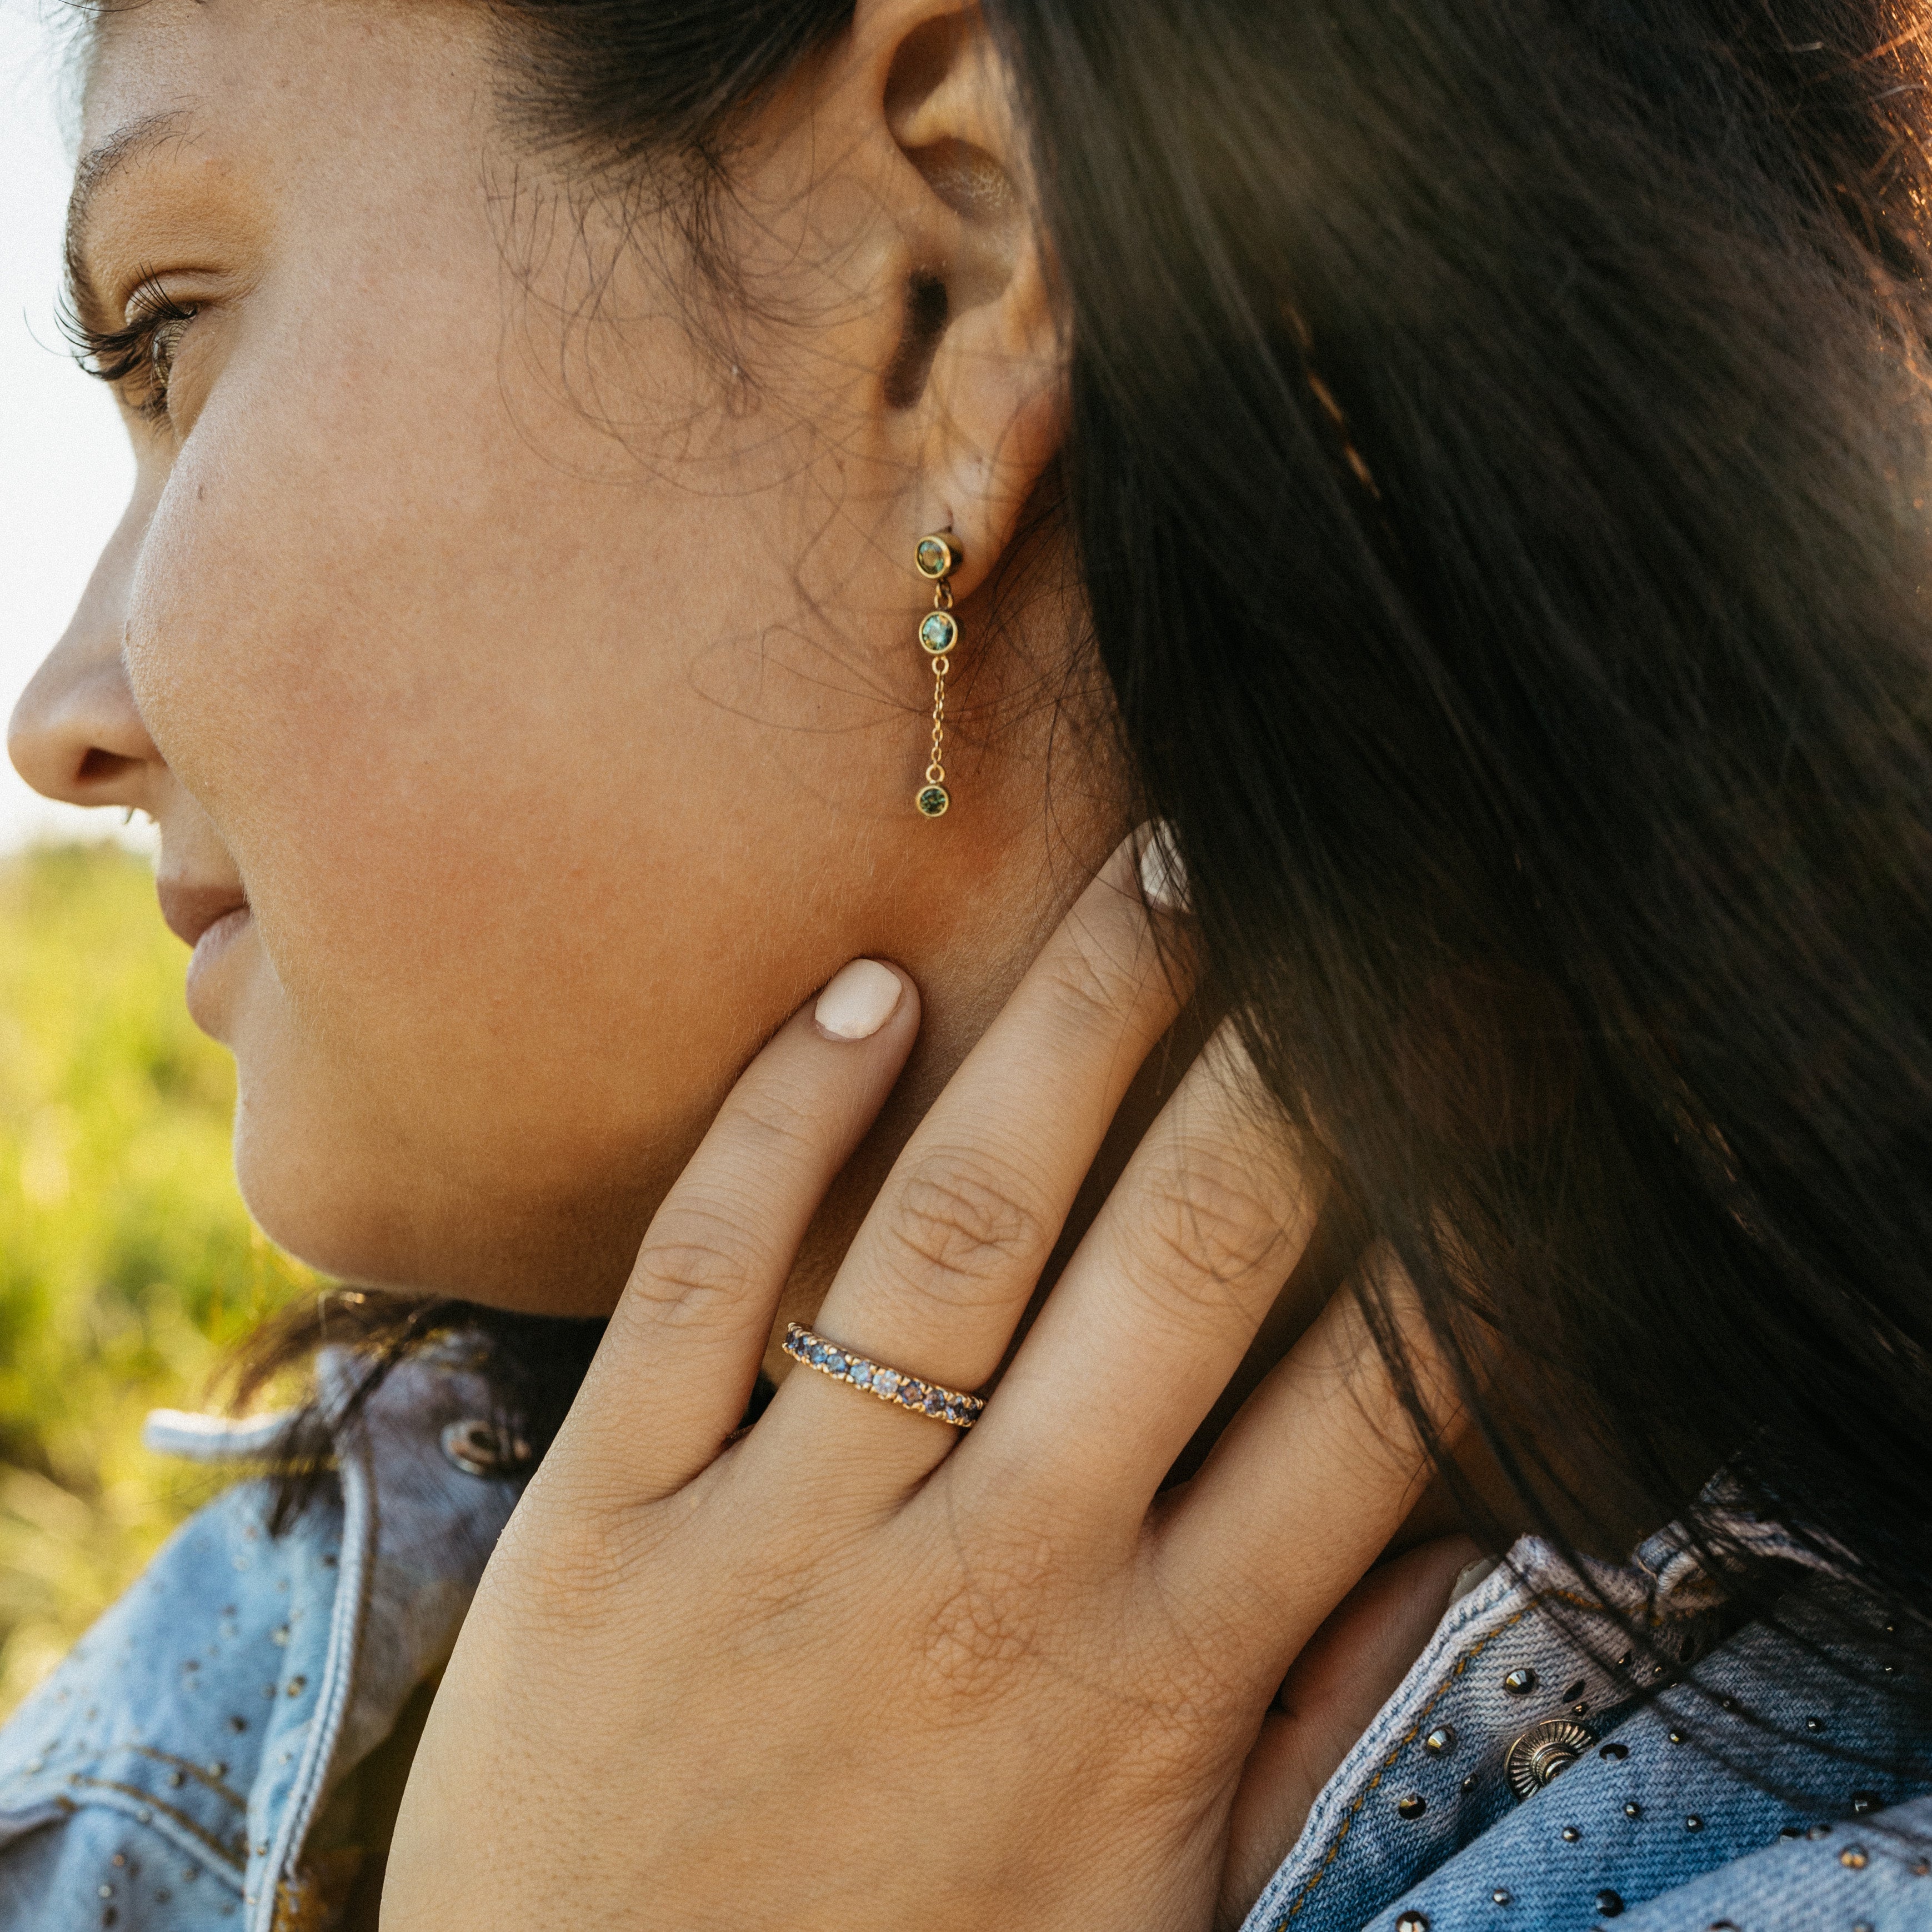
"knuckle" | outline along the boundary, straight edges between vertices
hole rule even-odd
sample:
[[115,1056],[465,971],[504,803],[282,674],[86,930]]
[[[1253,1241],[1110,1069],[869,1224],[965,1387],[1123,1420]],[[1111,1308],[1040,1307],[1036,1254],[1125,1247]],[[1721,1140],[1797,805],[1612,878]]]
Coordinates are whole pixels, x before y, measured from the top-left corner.
[[638,1255],[626,1298],[634,1315],[671,1327],[701,1327],[717,1318],[734,1317],[740,1310],[754,1265],[746,1243],[723,1214],[687,1208],[678,1211],[670,1226],[656,1232]]
[[1172,1664],[1160,1684],[1144,1691],[1139,1722],[1124,1744],[1132,1760],[1123,1768],[1138,1786],[1142,1802],[1162,1808],[1175,1802],[1186,1806],[1199,1790],[1204,1757],[1216,1755],[1218,1740],[1232,1733],[1244,1715],[1240,1700],[1231,1695],[1226,1678],[1219,1673]]
[[789,1153],[817,1154],[826,1138],[823,1106],[814,1106],[811,1095],[775,1080],[766,1080],[734,1095],[730,1105],[735,1125],[763,1154]]
[[886,1226],[902,1267],[922,1290],[970,1304],[979,1291],[1003,1285],[1015,1266],[1028,1262],[1040,1253],[1046,1232],[1044,1216],[1026,1198],[1029,1190],[1018,1172],[986,1155],[952,1150],[923,1159],[906,1178]]
[[1130,944],[1116,921],[1076,920],[1066,928],[1065,944],[1057,946],[1043,964],[1052,986],[1082,1020],[1101,1019],[1118,1025],[1130,1014],[1145,991],[1149,974],[1160,969],[1150,947]]
[[1259,1274],[1282,1272],[1292,1261],[1290,1234],[1262,1177],[1241,1162],[1195,1147],[1145,1179],[1125,1237],[1132,1275],[1170,1302],[1177,1298],[1208,1308],[1224,1307]]
[[1190,1579],[1184,1613],[1177,1600],[1165,1622],[1156,1651],[1160,1663],[1144,1680],[1148,1710],[1156,1721],[1149,1727],[1150,1738],[1172,1742],[1217,1732],[1245,1707],[1252,1689],[1244,1661],[1252,1655],[1256,1625],[1252,1594],[1222,1618],[1202,1615]]
[[920,1648],[932,1699],[939,1707],[976,1702],[1015,1682],[1040,1643],[1046,1584],[1056,1560],[1050,1540],[1014,1538],[964,1560],[928,1615]]
[[540,1506],[515,1513],[498,1541],[495,1573],[505,1586],[513,1584],[524,1615],[532,1619],[561,1624],[596,1618],[599,1607],[620,1595],[644,1542],[642,1522],[633,1503],[576,1468],[555,1468],[547,1461],[532,1478],[528,1493]]

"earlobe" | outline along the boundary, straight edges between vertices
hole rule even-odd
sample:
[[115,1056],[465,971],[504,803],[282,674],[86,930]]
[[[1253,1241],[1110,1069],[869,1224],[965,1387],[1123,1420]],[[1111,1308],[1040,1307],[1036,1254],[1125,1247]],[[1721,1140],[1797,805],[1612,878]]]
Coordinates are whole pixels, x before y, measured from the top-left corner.
[[1066,434],[1066,396],[1060,338],[1047,299],[1046,280],[1030,248],[1005,299],[970,314],[950,329],[935,352],[924,406],[930,415],[922,464],[930,494],[949,508],[952,524],[974,559],[989,562],[1005,550],[1041,478],[1059,452]]

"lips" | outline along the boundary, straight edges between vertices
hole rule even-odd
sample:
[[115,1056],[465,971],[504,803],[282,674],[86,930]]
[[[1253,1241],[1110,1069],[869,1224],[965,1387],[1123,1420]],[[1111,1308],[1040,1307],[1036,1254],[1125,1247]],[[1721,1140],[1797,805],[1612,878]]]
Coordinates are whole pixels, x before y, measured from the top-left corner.
[[171,931],[192,948],[218,922],[231,914],[248,910],[246,894],[236,884],[197,884],[178,878],[158,880],[157,891],[164,920]]

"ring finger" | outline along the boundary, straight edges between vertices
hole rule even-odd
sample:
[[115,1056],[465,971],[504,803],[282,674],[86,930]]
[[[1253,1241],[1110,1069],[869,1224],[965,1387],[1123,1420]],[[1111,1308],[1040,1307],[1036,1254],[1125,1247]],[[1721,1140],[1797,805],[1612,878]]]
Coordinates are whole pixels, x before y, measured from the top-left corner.
[[[839,1348],[946,1388],[972,1390],[996,1370],[1126,1090],[1147,1054],[1174,1021],[1185,994],[1172,947],[1158,946],[1136,881],[1136,841],[1120,848],[1077,902],[904,1150],[837,1274],[814,1326]],[[814,1458],[822,1470],[829,1441],[844,1444],[868,1488],[895,1490],[935,1466],[957,1440],[952,1432],[808,1372],[791,1376],[757,1435],[764,1454],[794,1454],[798,1430],[814,1432]]]

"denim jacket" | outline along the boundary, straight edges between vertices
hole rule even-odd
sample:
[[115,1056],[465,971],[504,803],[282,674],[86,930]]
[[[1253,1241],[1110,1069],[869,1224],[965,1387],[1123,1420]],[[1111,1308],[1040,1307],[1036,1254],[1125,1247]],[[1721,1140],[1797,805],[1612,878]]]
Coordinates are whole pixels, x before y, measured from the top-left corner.
[[[355,1874],[352,1849],[305,1856],[329,1797],[392,1730],[407,1699],[442,1665],[520,1484],[497,1473],[490,1403],[481,1379],[448,1354],[404,1365],[380,1389],[358,1426],[337,1434],[338,1482],[280,1538],[267,1533],[268,1483],[240,1481],[192,1517],[0,1731],[0,1928],[19,1932],[326,1932]],[[238,1423],[162,1412],[148,1420],[149,1448],[218,1467],[257,1467],[281,1431],[284,1418]],[[325,1410],[346,1390],[349,1361],[326,1354],[320,1364]]]
[[[481,1382],[458,1356],[405,1364],[338,1442],[338,1484],[281,1537],[267,1534],[266,1484],[242,1480],[189,1521],[0,1732],[0,1927],[5,1932],[328,1932],[360,1854],[317,1830],[332,1796],[395,1726],[406,1701],[440,1667],[520,1486]],[[1868,1701],[1748,1628],[1719,1646],[1697,1669],[1706,1696],[1675,1691],[1635,1706],[1628,1676],[1589,1661],[1616,1649],[1579,1580],[1533,1539],[1451,1606],[1425,1653],[1317,1799],[1302,1835],[1251,1912],[1244,1932],[1539,1932],[1628,1921],[1617,1932],[1932,1932],[1932,1786],[1859,1774],[1836,1801],[1796,1813],[1761,1786],[1819,1783],[1820,1766],[1772,1732],[1814,1726],[1841,1745],[1896,1746]],[[1592,1580],[1684,1652],[1709,1628],[1714,1595],[1669,1532]],[[152,1448],[218,1466],[258,1463],[280,1425],[160,1414],[149,1423]],[[345,1386],[346,1364],[325,1358],[324,1392]],[[1783,1554],[1775,1531],[1750,1530]]]

